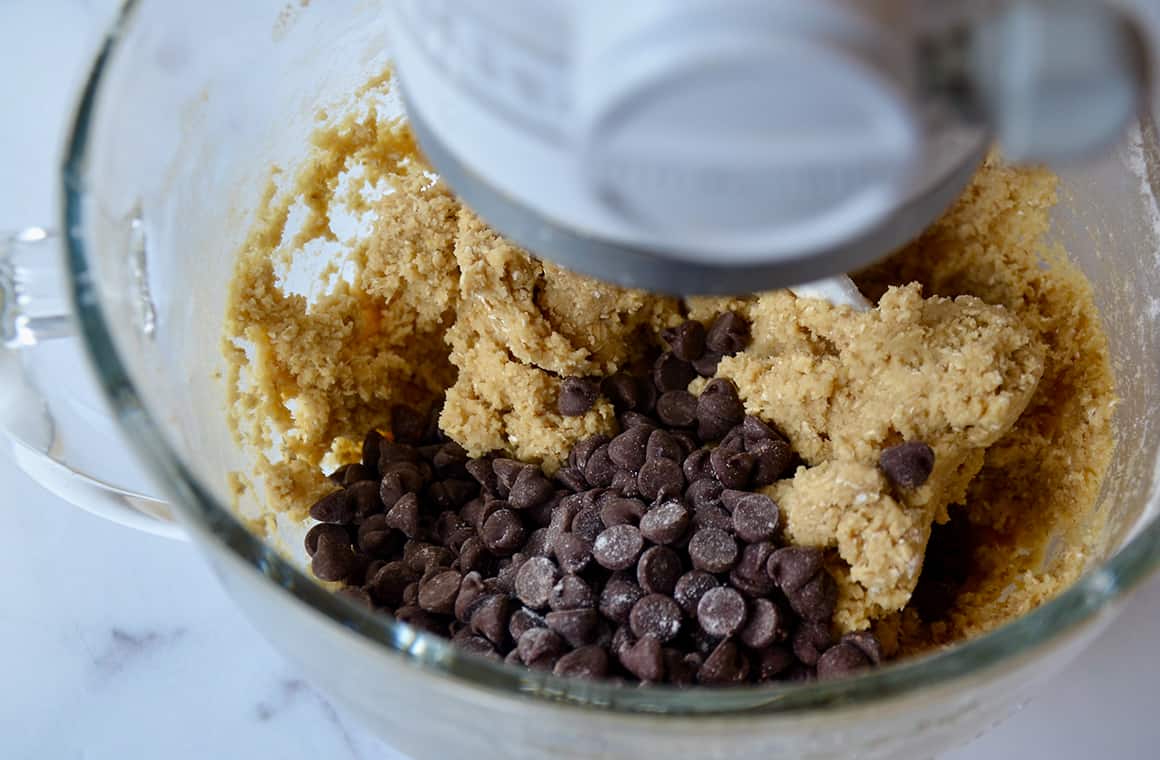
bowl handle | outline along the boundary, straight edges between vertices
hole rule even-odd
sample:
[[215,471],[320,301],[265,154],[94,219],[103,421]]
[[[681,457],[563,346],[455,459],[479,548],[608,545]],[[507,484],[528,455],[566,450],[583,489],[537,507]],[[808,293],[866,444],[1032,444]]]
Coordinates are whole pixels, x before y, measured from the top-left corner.
[[[61,274],[58,236],[43,227],[32,227],[12,233],[0,233],[0,361],[0,429],[18,466],[46,490],[89,512],[126,526],[159,535],[178,538],[184,534],[165,501],[134,489],[116,486],[91,468],[70,460],[70,433],[75,433],[81,421],[73,415],[53,414],[53,407],[31,377],[26,359],[36,347],[51,341],[54,347],[83,356]],[[83,383],[95,383],[87,373],[68,377],[68,385],[55,390],[54,396],[78,394]],[[101,451],[107,457],[132,459],[133,453],[112,441]]]

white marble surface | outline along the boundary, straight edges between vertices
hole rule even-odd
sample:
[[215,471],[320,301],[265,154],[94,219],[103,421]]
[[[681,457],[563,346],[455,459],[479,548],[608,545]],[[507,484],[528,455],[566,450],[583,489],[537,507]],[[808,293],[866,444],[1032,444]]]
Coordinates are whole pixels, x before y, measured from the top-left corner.
[[[6,451],[0,453],[0,491],[6,523],[5,546],[0,553],[0,575],[11,581],[0,607],[0,669],[6,685],[0,693],[0,758],[84,758],[92,760],[164,757],[171,759],[277,757],[285,760],[399,758],[302,681],[295,667],[274,653],[231,605],[192,546],[124,530],[91,517],[46,494],[17,471]],[[969,747],[946,755],[953,760],[1041,757],[1068,758],[1155,758],[1160,744],[1160,725],[1153,706],[1160,675],[1160,582],[1155,581],[1137,594],[1128,612],[1092,650],[1054,682],[1048,693],[1001,727]],[[1,0],[0,97],[6,116],[0,120],[0,229],[54,220],[56,147],[73,90],[112,0]]]

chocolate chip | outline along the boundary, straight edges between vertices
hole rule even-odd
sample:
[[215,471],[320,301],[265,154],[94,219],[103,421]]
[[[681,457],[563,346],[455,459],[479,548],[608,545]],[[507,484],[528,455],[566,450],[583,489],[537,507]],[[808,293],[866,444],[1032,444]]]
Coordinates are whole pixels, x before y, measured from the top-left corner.
[[594,487],[604,488],[610,486],[617,468],[609,456],[609,447],[607,443],[597,448],[588,458],[584,468],[585,480]]
[[633,607],[630,616],[630,626],[632,631],[638,638],[648,635],[653,635],[663,643],[670,641],[680,633],[682,618],[681,609],[672,598],[661,594],[649,594],[640,599]]
[[689,320],[679,325],[662,331],[662,338],[668,344],[674,355],[685,361],[694,361],[702,356],[705,350],[706,330],[701,322],[694,320]]
[[717,478],[726,488],[739,489],[747,487],[756,462],[755,456],[747,452],[730,452],[723,447],[719,447],[711,453],[710,460]]
[[729,580],[734,587],[751,597],[764,597],[773,592],[776,587],[766,570],[769,556],[776,550],[774,544],[768,541],[747,544],[743,547],[737,564],[730,573]]
[[694,510],[692,522],[695,529],[714,528],[727,532],[732,530],[732,517],[723,507],[706,506]]
[[350,536],[346,527],[340,525],[324,523],[320,523],[312,527],[306,534],[304,540],[305,549],[309,557],[313,557],[317,549],[319,539],[322,535],[326,535],[334,541],[339,542],[345,541],[349,544],[350,540]]
[[547,623],[542,616],[526,608],[520,608],[513,612],[509,620],[509,634],[513,640],[518,642],[523,635],[529,630],[537,628],[547,628]]
[[508,500],[512,507],[516,509],[528,509],[544,502],[551,498],[555,490],[552,484],[537,467],[527,467],[519,472],[510,488]]
[[419,584],[418,593],[418,605],[426,611],[437,614],[451,614],[461,585],[462,577],[460,573],[454,570],[446,570],[435,575]]
[[671,496],[680,494],[684,488],[684,475],[678,462],[671,459],[658,458],[648,460],[641,469],[637,479],[638,488],[642,497],[651,500],[656,500],[664,494]]
[[498,659],[499,655],[494,646],[485,638],[479,636],[469,635],[459,639],[453,639],[459,648],[465,652],[474,655],[486,657],[493,659]]
[[764,598],[759,598],[752,601],[750,605],[748,621],[740,631],[738,638],[743,644],[751,649],[758,650],[766,648],[786,635],[784,616],[774,602]]
[[546,614],[545,619],[550,629],[556,632],[573,647],[581,647],[595,642],[599,620],[599,613],[594,608],[552,611]]
[[356,505],[349,492],[345,489],[333,492],[325,496],[313,505],[309,511],[310,517],[321,522],[337,524],[348,524],[354,521],[356,514]]
[[463,478],[467,476],[466,464],[468,460],[467,452],[462,446],[452,440],[438,446],[432,460],[432,464],[440,477],[449,478]]
[[498,481],[501,498],[507,498],[511,489],[520,473],[532,466],[512,459],[500,457],[492,460],[492,467]]
[[641,427],[651,430],[657,428],[657,422],[646,414],[633,411],[627,411],[618,415],[618,420],[622,429],[625,430]]
[[739,398],[735,386],[727,379],[714,379],[708,384],[698,398],[697,408],[698,434],[703,441],[720,440],[745,418],[744,407]]
[[472,536],[463,542],[460,548],[459,562],[460,570],[464,572],[470,572],[475,571],[490,574],[494,566],[495,557],[488,552],[481,539],[477,536]]
[[632,525],[617,525],[606,529],[597,536],[593,545],[592,554],[595,559],[601,566],[611,570],[623,570],[634,565],[643,547],[643,539],[638,528]]
[[778,528],[780,516],[777,505],[767,496],[755,493],[749,493],[739,500],[732,509],[733,524],[735,534],[740,540],[750,543],[761,542],[773,538]]
[[708,656],[698,671],[697,678],[699,683],[707,685],[723,685],[743,682],[747,678],[749,668],[747,659],[736,644],[728,639],[720,643]]
[[494,583],[496,588],[506,594],[514,594],[515,580],[517,573],[528,557],[521,552],[517,552],[508,557],[501,559],[497,562],[497,572],[495,577],[488,580]]
[[589,585],[581,577],[574,575],[565,575],[553,586],[549,595],[548,603],[552,610],[557,611],[594,608],[597,606],[597,598]]
[[722,354],[712,351],[706,350],[704,354],[699,358],[692,361],[692,365],[694,369],[701,377],[710,378],[716,374]]
[[557,481],[566,488],[572,491],[579,491],[588,487],[587,482],[583,475],[583,472],[577,468],[569,466],[558,471],[555,476]]
[[735,589],[728,587],[717,587],[707,591],[701,598],[697,607],[697,620],[703,631],[710,636],[717,638],[726,638],[740,631],[747,619],[746,601]]
[[395,612],[395,617],[399,622],[404,623],[424,632],[439,635],[446,635],[446,626],[441,624],[437,617],[412,604],[398,608]]
[[400,497],[386,514],[386,525],[391,528],[400,531],[409,538],[417,538],[419,531],[419,501],[416,493],[406,493]]
[[755,488],[763,487],[774,483],[786,472],[793,460],[793,453],[788,443],[779,439],[764,439],[748,445],[748,452],[755,457],[755,462],[751,476],[751,485]]
[[415,464],[421,459],[415,446],[407,443],[384,440],[380,442],[379,451],[378,469],[385,475],[388,467],[393,464],[404,462]]
[[893,484],[902,488],[917,488],[925,483],[933,471],[935,456],[933,449],[925,443],[917,441],[910,441],[888,448],[882,452],[879,459],[879,466]]
[[547,528],[538,528],[529,534],[526,542],[522,549],[524,553],[531,557],[551,557],[554,551],[554,547],[550,542],[551,534]]
[[665,663],[661,641],[653,636],[647,635],[639,638],[636,642],[619,653],[619,660],[622,666],[640,680],[646,682],[659,682],[664,679],[665,671]]
[[494,594],[480,597],[472,606],[470,617],[470,627],[473,633],[483,636],[497,646],[503,646],[506,641],[508,624],[511,612],[511,604],[509,598],[503,594]]
[[735,540],[729,534],[722,530],[714,528],[701,528],[694,533],[689,543],[688,550],[694,568],[713,573],[720,573],[725,572],[732,568],[736,562],[738,554],[738,550]]
[[563,639],[557,632],[545,627],[535,627],[525,631],[518,639],[516,648],[522,663],[530,667],[542,669],[550,669],[565,652],[567,647]]
[[610,489],[627,498],[634,498],[639,496],[639,490],[636,473],[626,470],[618,470],[614,475]]
[[636,427],[627,430],[614,437],[609,445],[608,454],[613,463],[620,467],[630,470],[639,470],[646,460],[646,450],[651,430],[645,427]]
[[639,523],[646,510],[645,504],[638,499],[615,497],[606,498],[601,501],[599,513],[604,526],[611,527],[616,525],[629,524],[634,525]]
[[772,553],[767,563],[767,573],[783,592],[795,612],[804,619],[814,621],[826,620],[833,614],[837,598],[836,584],[824,568],[820,550],[808,547],[785,547]]
[[546,557],[530,557],[520,568],[516,575],[515,582],[515,594],[526,605],[534,609],[544,608],[547,604],[552,591],[559,579],[559,572],[554,562]]
[[362,606],[373,609],[374,605],[370,595],[362,588],[352,586],[348,586],[339,590],[339,594]]
[[395,442],[409,444],[417,444],[422,442],[426,433],[428,420],[427,416],[410,407],[402,405],[393,405],[391,409],[391,431]]
[[566,654],[559,659],[554,666],[553,673],[562,677],[599,678],[605,676],[608,671],[608,654],[604,649],[598,646],[584,646]]
[[[377,470],[365,466],[359,463],[351,464],[345,472],[342,482],[343,485],[349,487],[356,484],[369,481],[378,481],[378,475]],[[373,482],[376,494],[378,486],[377,482]]]
[[755,679],[759,682],[766,682],[778,678],[797,663],[790,649],[783,645],[773,645],[758,651],[753,659],[753,668]]
[[653,380],[656,387],[661,393],[676,390],[685,390],[689,384],[697,375],[690,363],[679,358],[671,352],[665,352],[658,357],[653,368]]
[[818,658],[816,665],[818,679],[829,679],[847,676],[880,663],[881,659],[881,646],[876,636],[868,632],[846,634],[839,642],[828,649]]
[[405,543],[403,559],[414,572],[422,573],[434,567],[448,567],[454,559],[452,553],[445,548],[424,542],[412,540]]
[[571,530],[583,539],[592,543],[605,528],[601,518],[599,507],[594,504],[581,509],[572,520]]
[[628,625],[620,625],[614,632],[609,643],[609,650],[612,655],[618,657],[633,646],[638,641]]
[[445,510],[458,509],[476,496],[479,490],[478,485],[471,481],[452,478],[432,483],[428,488],[426,494],[427,499],[435,508]]
[[609,400],[617,411],[636,410],[641,404],[643,394],[639,383],[636,378],[626,373],[620,372],[605,379],[602,386],[603,393]]
[[688,511],[678,500],[671,500],[660,504],[647,511],[640,519],[639,527],[642,536],[653,543],[665,545],[677,543],[686,533],[690,524],[690,516]]
[[491,461],[484,459],[475,459],[467,462],[464,466],[466,470],[480,485],[485,492],[494,495],[498,494],[498,479],[495,473]]
[[694,450],[685,457],[682,467],[686,480],[690,485],[705,479],[714,477],[710,459],[711,452],[707,449],[699,449]]
[[332,582],[345,581],[355,570],[357,566],[356,558],[348,536],[338,537],[324,532],[317,537],[316,549],[311,562],[311,567],[314,575],[321,580]]
[[721,498],[725,487],[714,478],[703,478],[692,483],[686,490],[685,496],[690,505],[695,509],[707,507],[722,507]]
[[804,664],[810,666],[816,665],[822,653],[830,647],[831,639],[828,622],[820,622],[802,621],[794,633],[792,640],[792,646],[795,656]]
[[561,383],[557,404],[557,409],[561,415],[569,417],[582,416],[591,409],[599,394],[599,387],[596,381],[590,379],[578,377],[565,377]]
[[400,561],[388,562],[388,563],[379,569],[371,579],[367,582],[366,589],[377,604],[392,608],[398,606],[402,601],[402,595],[407,586],[418,579],[418,575],[404,562]]
[[463,577],[453,607],[453,613],[457,621],[461,623],[469,623],[472,605],[486,594],[485,588],[482,577],[479,572],[472,571],[466,573]]
[[683,571],[681,559],[675,551],[665,546],[654,546],[642,552],[637,567],[637,577],[639,585],[645,592],[670,595],[674,592],[675,586]]
[[615,623],[624,624],[628,623],[632,607],[646,594],[637,584],[626,578],[614,578],[609,580],[600,594],[599,605],[600,612],[607,618]]
[[745,349],[750,339],[750,325],[748,321],[735,311],[727,311],[717,316],[707,332],[705,342],[707,349],[725,355],[733,355]]
[[526,535],[521,520],[515,511],[508,509],[500,509],[487,517],[480,529],[479,535],[485,547],[492,553],[500,556],[509,555],[516,551],[523,543]]
[[646,447],[646,460],[668,459],[677,462],[681,462],[685,456],[681,445],[669,431],[658,429],[652,431],[648,439]]
[[402,606],[418,606],[418,599],[420,582],[412,582],[403,590],[401,602]]
[[554,543],[554,554],[562,570],[567,573],[578,573],[584,570],[590,563],[592,559],[592,543],[573,533],[561,533]]
[[701,570],[692,570],[679,577],[673,592],[673,597],[683,611],[688,617],[696,619],[699,602],[708,591],[718,587],[719,583],[714,576]]
[[692,425],[696,422],[697,399],[691,394],[684,390],[674,390],[662,394],[657,401],[656,413],[659,419],[665,424],[674,427],[687,427]]

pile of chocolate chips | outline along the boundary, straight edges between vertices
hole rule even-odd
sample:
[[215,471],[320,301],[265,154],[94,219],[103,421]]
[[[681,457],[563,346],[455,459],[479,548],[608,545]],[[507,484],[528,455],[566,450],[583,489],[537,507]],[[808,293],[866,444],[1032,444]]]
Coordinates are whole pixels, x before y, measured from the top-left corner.
[[851,633],[834,642],[830,633],[837,592],[818,549],[781,544],[778,505],[757,490],[790,473],[798,460],[779,432],[746,412],[729,380],[712,379],[698,398],[684,390],[696,376],[712,377],[721,357],[744,349],[750,326],[739,314],[720,314],[709,329],[693,320],[663,333],[668,347],[645,372],[617,374],[602,381],[567,377],[558,402],[563,415],[584,414],[602,393],[617,409],[622,432],[614,437],[596,436],[578,442],[553,480],[536,466],[495,455],[474,459],[437,429],[436,419],[399,406],[393,410],[390,440],[373,431],[365,439],[362,462],[345,466],[330,477],[343,486],[314,505],[309,514],[319,522],[305,537],[316,577],[345,584],[343,592],[414,626],[447,637],[468,651],[565,675],[661,683],[718,685],[837,677],[881,662],[880,644],[871,633]]

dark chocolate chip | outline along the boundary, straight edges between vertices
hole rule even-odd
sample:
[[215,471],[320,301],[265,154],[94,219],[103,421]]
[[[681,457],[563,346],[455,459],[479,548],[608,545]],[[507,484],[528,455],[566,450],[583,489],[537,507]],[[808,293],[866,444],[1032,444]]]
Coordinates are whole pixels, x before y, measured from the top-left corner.
[[727,311],[717,316],[707,332],[705,342],[707,349],[724,355],[733,355],[745,349],[750,341],[750,325],[748,321],[735,311]]
[[724,486],[714,478],[703,478],[692,483],[686,490],[685,497],[688,502],[695,510],[707,507],[722,507],[721,497],[724,491]]
[[681,462],[685,456],[681,445],[669,431],[658,429],[652,431],[648,438],[646,449],[646,460],[667,459],[677,462]]
[[387,563],[377,571],[373,577],[368,580],[366,589],[376,603],[391,608],[401,605],[403,592],[408,585],[418,580],[418,574],[414,571],[403,561],[394,561]]
[[508,509],[500,509],[487,517],[480,529],[479,535],[485,547],[491,552],[499,556],[509,555],[518,550],[523,543],[526,535],[521,520],[515,511]]
[[344,489],[329,493],[313,505],[309,511],[310,517],[321,522],[339,524],[348,524],[354,521],[356,514],[356,505],[348,490]]
[[642,497],[649,500],[657,500],[662,494],[678,495],[684,490],[684,477],[681,467],[676,459],[658,458],[647,461],[641,469],[638,475],[637,482],[639,491]]
[[610,441],[609,437],[602,434],[598,434],[588,437],[577,442],[569,455],[569,461],[571,465],[583,471],[591,454],[600,447],[609,443]]
[[777,549],[772,542],[765,541],[744,545],[737,564],[730,573],[729,582],[736,588],[751,597],[764,597],[773,592],[776,587],[766,570],[769,556]]
[[482,577],[479,572],[472,571],[465,574],[462,579],[453,607],[453,612],[457,621],[465,624],[469,622],[472,605],[486,594],[485,588]]
[[755,543],[772,539],[777,532],[780,516],[778,506],[767,496],[756,493],[749,493],[735,503],[732,509],[733,524],[735,535],[744,542]]
[[609,400],[617,411],[635,410],[640,406],[643,396],[640,385],[636,378],[626,373],[620,372],[605,379],[602,386],[603,393]]
[[747,619],[747,608],[745,600],[739,592],[729,587],[717,587],[707,591],[701,598],[697,607],[697,620],[702,630],[711,637],[722,638],[732,636],[741,630]]
[[475,459],[467,462],[464,466],[466,470],[480,485],[485,492],[494,495],[498,495],[498,480],[491,462],[486,459]]
[[503,594],[492,594],[480,598],[473,603],[470,615],[470,628],[472,632],[485,637],[497,646],[502,646],[507,642],[508,624],[511,612],[511,603],[509,597]]
[[516,509],[528,509],[544,502],[551,498],[555,490],[550,480],[549,481],[537,467],[528,467],[520,471],[510,489],[508,500],[512,507]]
[[360,587],[348,586],[338,590],[339,594],[362,606],[373,609],[374,605],[369,593]]
[[574,377],[567,377],[562,380],[557,403],[557,409],[561,415],[569,417],[582,416],[591,409],[599,394],[599,387],[597,382],[588,378]]
[[513,459],[500,457],[492,460],[492,466],[497,478],[501,497],[506,499],[510,493],[511,488],[520,474],[524,470],[534,466],[523,463]]
[[679,358],[671,352],[665,352],[658,357],[653,368],[653,381],[657,389],[662,393],[674,390],[685,390],[689,384],[697,375],[691,364]]
[[554,562],[546,557],[537,557],[533,556],[523,563],[516,575],[515,582],[515,595],[527,606],[534,609],[541,609],[547,606],[550,597],[553,589],[560,578],[559,572]]
[[562,656],[556,663],[553,669],[554,674],[562,677],[593,678],[601,678],[607,674],[609,664],[607,651],[601,647],[593,645],[581,647]]
[[418,589],[418,605],[427,612],[438,614],[451,614],[454,608],[454,604],[459,592],[462,579],[461,574],[454,570],[445,570],[424,581],[420,582]]
[[595,608],[597,605],[597,598],[591,588],[581,577],[569,574],[561,577],[552,588],[547,602],[553,611]]
[[639,585],[625,578],[611,578],[600,593],[599,606],[600,612],[607,618],[612,621],[623,625],[629,623],[629,616],[633,607],[646,594]]
[[820,550],[809,547],[785,547],[771,554],[767,563],[767,572],[784,594],[795,612],[805,620],[820,621],[828,619],[832,615],[836,605],[837,593],[836,583],[824,569]]
[[716,374],[722,354],[712,351],[706,350],[704,354],[699,358],[691,362],[694,369],[701,377],[710,378]]
[[643,539],[638,528],[632,525],[622,524],[605,529],[597,536],[593,545],[592,555],[601,566],[611,570],[623,570],[632,566],[637,560],[643,547]]
[[636,473],[628,470],[618,470],[614,475],[610,488],[612,490],[627,498],[634,498],[639,496],[639,490]]
[[660,640],[653,636],[647,635],[640,638],[633,644],[624,648],[619,654],[619,660],[622,666],[643,682],[660,682],[664,679],[665,671],[665,662]]
[[571,531],[590,543],[605,529],[600,513],[599,507],[594,504],[585,507],[578,512],[572,520]]
[[542,615],[540,615],[526,608],[521,608],[514,611],[509,620],[509,634],[513,640],[518,642],[523,635],[528,631],[537,628],[546,628],[547,624]]
[[819,621],[802,621],[792,636],[792,646],[795,656],[804,664],[808,666],[815,666],[823,652],[829,648],[832,642],[828,623]]
[[476,571],[489,575],[494,568],[495,557],[487,550],[479,536],[472,536],[465,540],[460,548],[459,561],[460,570],[464,572]]
[[388,527],[400,531],[409,538],[416,538],[419,533],[420,524],[419,515],[419,501],[416,493],[404,493],[395,503],[386,514],[386,523]]
[[[356,463],[349,466],[345,472],[342,482],[343,485],[348,487],[366,481],[377,481],[378,477],[377,470],[365,466],[359,463]],[[374,484],[377,493],[377,482]]]
[[557,632],[545,627],[534,627],[527,630],[518,638],[516,647],[522,663],[530,667],[549,670],[568,648],[563,639]]
[[323,533],[317,537],[316,549],[311,561],[311,567],[315,576],[323,581],[336,582],[345,581],[353,574],[357,567],[356,558],[349,539],[349,534],[340,538],[329,534]]
[[780,439],[764,439],[748,445],[748,452],[755,457],[755,462],[751,477],[751,487],[758,488],[769,485],[775,482],[786,472],[793,460],[793,452],[788,443]]
[[305,549],[309,557],[313,557],[317,549],[319,539],[322,535],[326,535],[334,541],[339,542],[346,541],[349,545],[350,541],[350,535],[346,526],[325,523],[321,523],[312,527],[306,534],[304,540]]
[[818,679],[830,679],[844,677],[878,664],[881,660],[881,648],[876,636],[868,632],[861,632],[846,635],[836,644],[827,649],[816,661]]
[[689,320],[679,325],[662,331],[662,338],[669,346],[673,354],[682,360],[691,362],[701,357],[705,351],[706,329],[701,322],[694,320]]
[[673,592],[673,597],[687,617],[696,619],[698,606],[701,599],[708,591],[719,586],[717,579],[710,573],[700,570],[692,570],[679,577]]
[[657,421],[645,414],[633,411],[627,411],[618,415],[618,420],[622,429],[625,430],[641,427],[651,430],[656,428],[658,425]]
[[479,656],[487,657],[493,659],[498,659],[499,655],[494,646],[484,637],[473,635],[466,635],[453,640],[460,649],[467,653]]
[[689,556],[694,568],[713,573],[720,573],[729,571],[737,561],[738,548],[733,537],[723,530],[715,528],[700,528],[693,534],[688,547]]
[[651,433],[651,429],[646,427],[635,427],[626,430],[613,438],[609,445],[608,453],[611,460],[619,467],[634,471],[639,469],[645,463],[647,446]]
[[694,510],[692,522],[695,529],[714,528],[727,532],[732,530],[732,516],[721,506],[705,506]]
[[594,487],[605,488],[610,486],[617,468],[609,456],[609,444],[603,444],[590,454],[584,468],[584,474],[586,481]]
[[425,437],[428,425],[428,420],[427,416],[410,407],[402,405],[393,405],[391,409],[391,431],[395,442],[410,444],[420,444]]
[[757,651],[753,659],[753,671],[755,678],[758,682],[766,682],[776,679],[785,673],[796,664],[796,660],[788,647],[784,645],[776,644]]
[[714,478],[710,460],[711,452],[707,449],[696,449],[685,457],[682,467],[687,483],[693,484],[707,478]]
[[925,443],[917,441],[910,441],[888,448],[882,452],[879,459],[879,466],[891,482],[896,486],[903,488],[916,488],[924,484],[932,473],[935,461],[935,455],[933,449]]
[[578,573],[584,570],[590,563],[592,559],[592,543],[574,533],[567,532],[559,535],[554,544],[554,554],[562,570],[567,573]]
[[698,434],[703,441],[720,440],[745,419],[744,407],[739,398],[735,387],[730,381],[723,379],[715,379],[709,383],[698,398],[697,408]]
[[631,630],[638,638],[648,635],[653,635],[663,643],[671,641],[680,633],[682,621],[682,611],[672,597],[660,594],[650,594],[641,598],[632,608],[629,619]]
[[553,611],[546,614],[545,619],[549,628],[557,633],[573,647],[582,647],[595,641],[598,633],[599,615],[597,610],[590,608]]
[[566,488],[572,491],[581,491],[589,486],[581,470],[575,467],[570,466],[561,469],[556,474],[556,480]]
[[735,489],[745,489],[749,484],[756,460],[753,454],[746,452],[730,452],[723,447],[719,447],[711,453],[711,462],[716,477],[726,488]]
[[677,543],[686,533],[691,521],[689,511],[677,500],[669,500],[649,509],[640,519],[639,527],[642,535],[647,540],[657,544],[667,545]]
[[643,552],[637,565],[637,579],[640,586],[645,592],[672,595],[678,579],[681,577],[683,570],[681,558],[674,550],[664,546],[653,546]]
[[751,649],[758,650],[768,647],[786,635],[784,614],[773,601],[763,598],[759,598],[752,601],[750,605],[748,621],[740,631],[738,637],[743,644]]
[[748,675],[749,668],[748,661],[744,654],[736,644],[728,639],[720,643],[709,655],[699,669],[697,675],[698,682],[707,685],[722,685],[740,683],[745,681]]
[[696,397],[684,390],[673,390],[662,394],[658,399],[656,409],[657,417],[666,425],[679,428],[691,426],[696,422],[696,412],[698,403]]
[[625,524],[637,525],[646,511],[646,505],[638,499],[612,496],[612,498],[602,498],[599,510],[601,520],[604,526],[609,527]]

